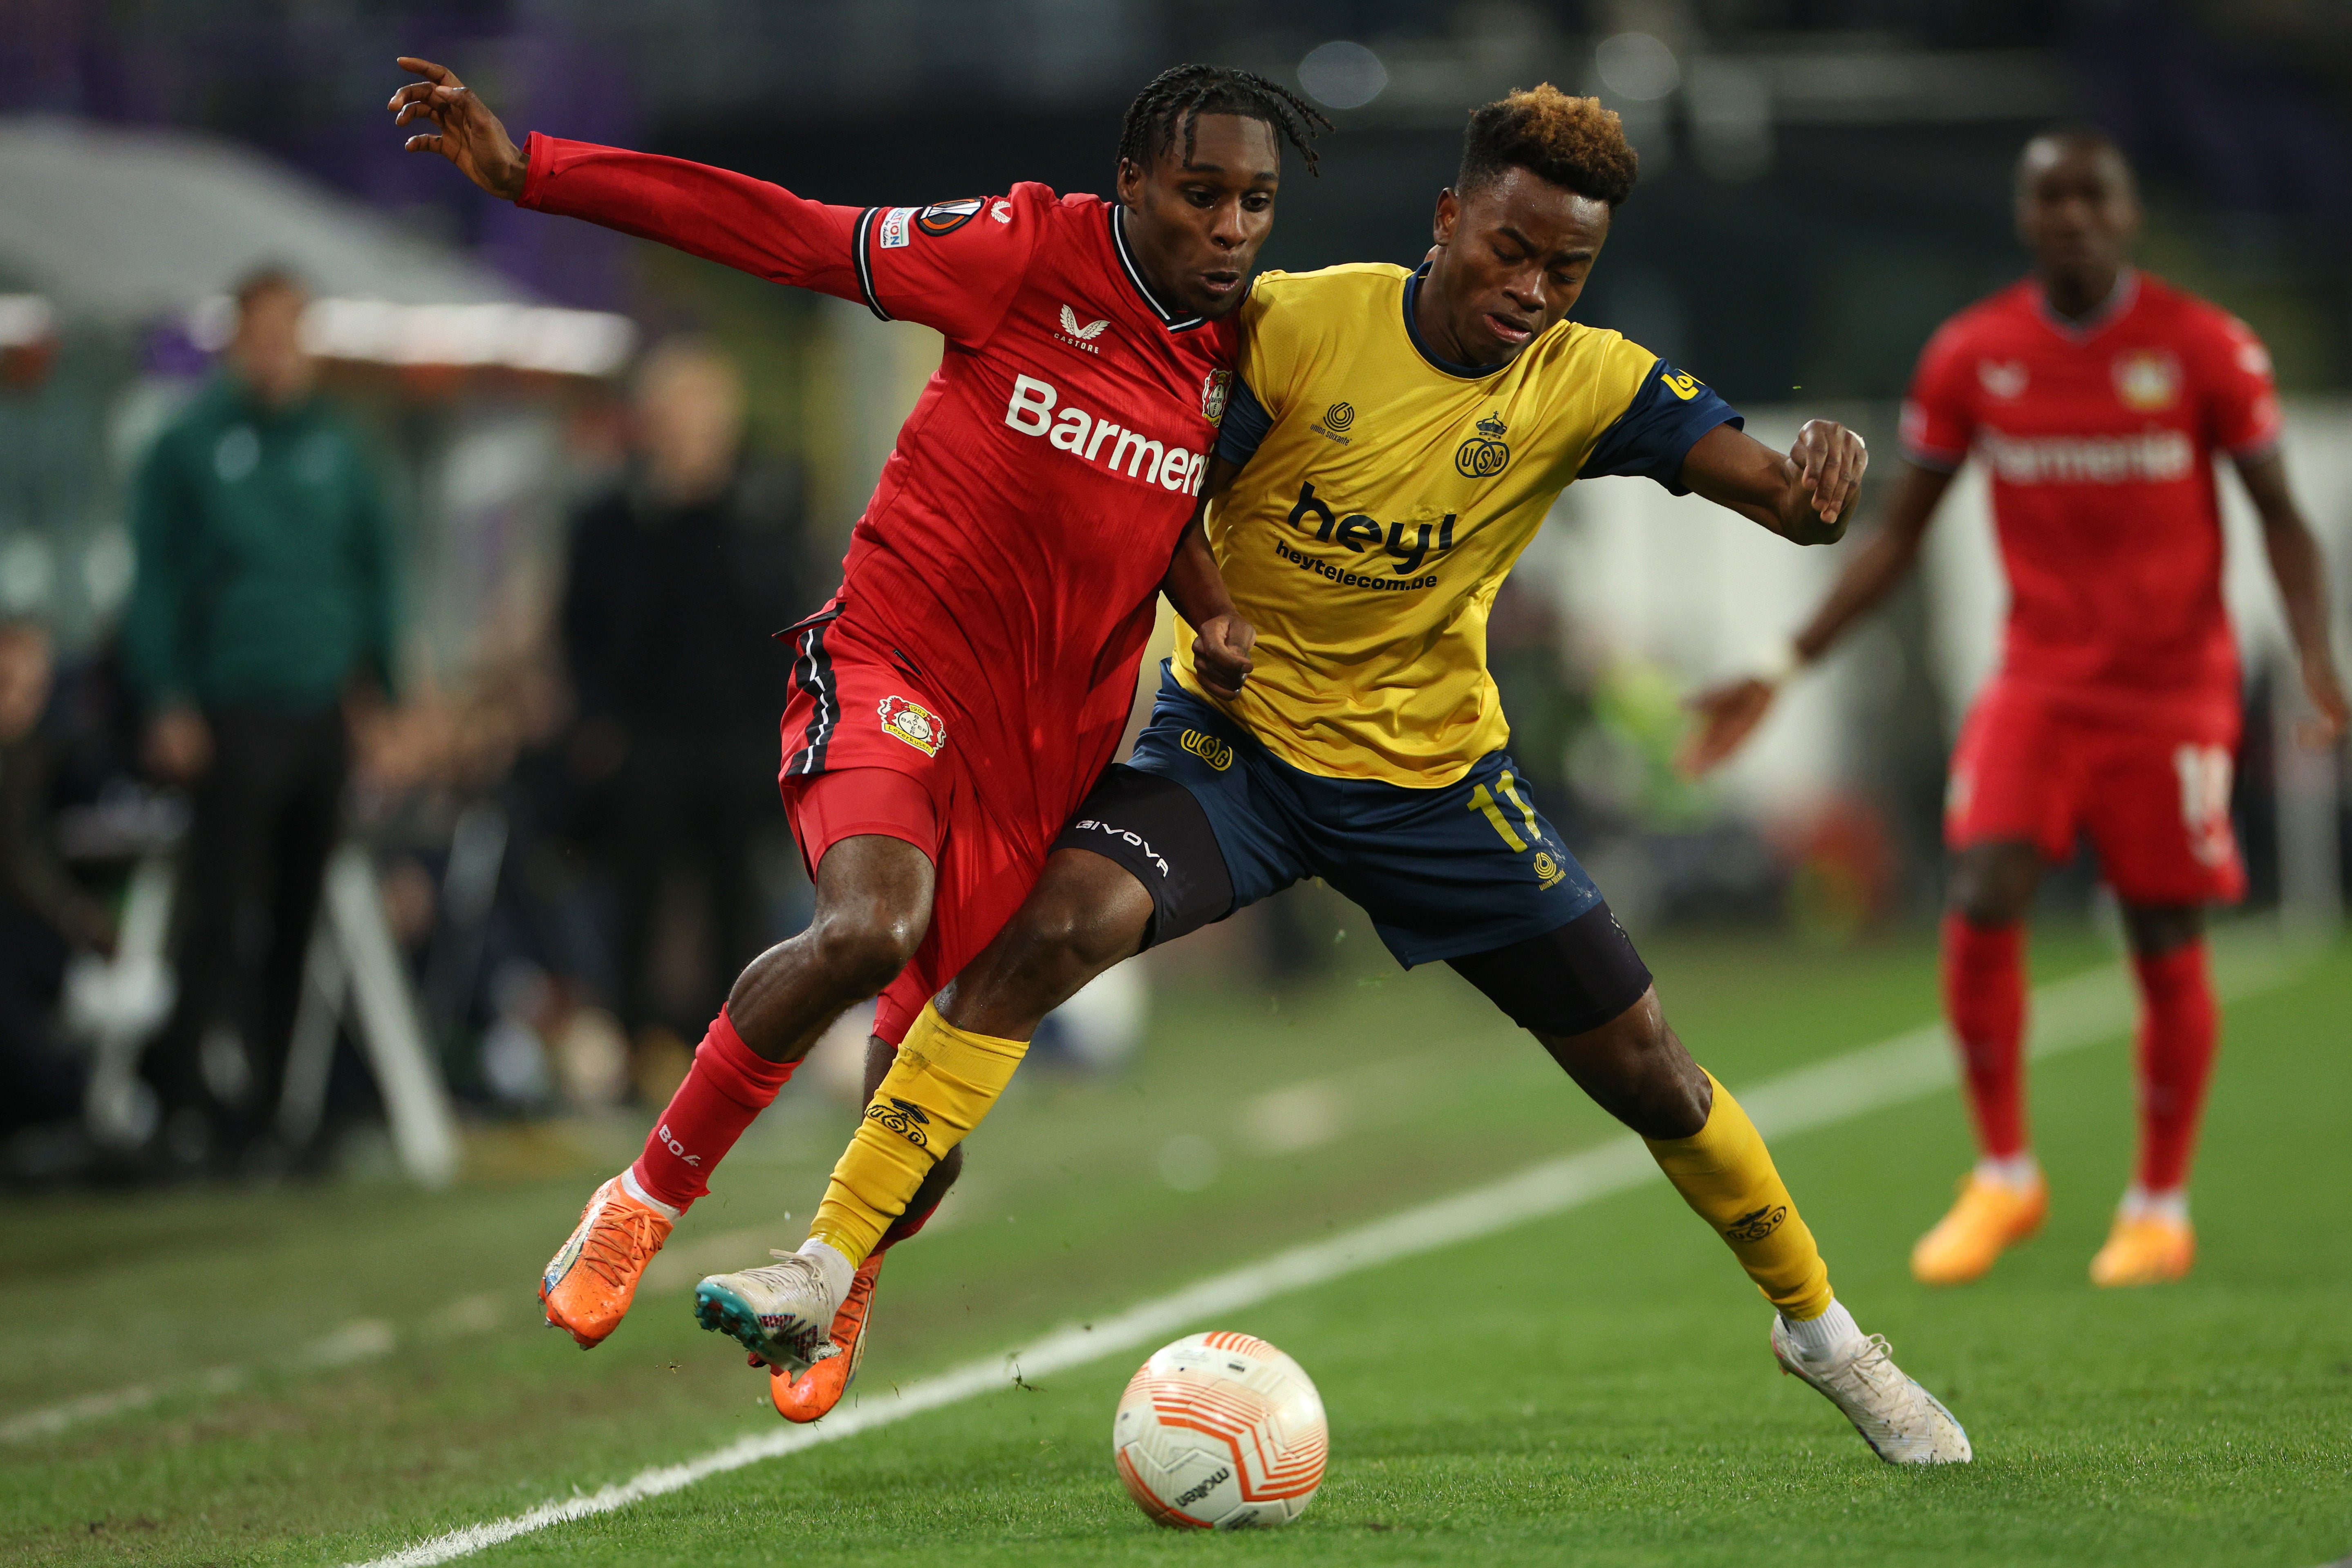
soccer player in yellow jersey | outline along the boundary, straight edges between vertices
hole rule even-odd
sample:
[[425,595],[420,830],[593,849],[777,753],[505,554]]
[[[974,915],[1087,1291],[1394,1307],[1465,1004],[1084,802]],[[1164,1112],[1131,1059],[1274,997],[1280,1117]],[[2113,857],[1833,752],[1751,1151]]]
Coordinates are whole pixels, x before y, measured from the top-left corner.
[[[1706,497],[1801,544],[1837,540],[1866,462],[1859,438],[1833,423],[1810,423],[1786,457],[1756,442],[1715,392],[1616,334],[1567,320],[1636,173],[1613,112],[1541,86],[1474,111],[1455,185],[1438,199],[1433,251],[1420,269],[1368,264],[1260,277],[1242,311],[1243,343],[1204,495],[1206,532],[1238,610],[1257,630],[1245,681],[1202,659],[1181,629],[1148,730],[1086,800],[1020,912],[913,1026],[835,1174],[802,1253],[844,1280],[999,1092],[1045,1015],[1108,966],[1314,876],[1362,904],[1402,963],[1449,963],[1537,1037],[1587,1094],[1640,1134],[1691,1206],[1720,1233],[1775,1310],[1770,1339],[1781,1365],[1832,1398],[1888,1462],[1966,1462],[1966,1433],[1835,1300],[1822,1258],[1751,1121],[1667,1026],[1651,975],[1596,889],[1516,776],[1496,689],[1486,668],[1486,618],[1499,584],[1566,485],[1581,477],[1634,474]],[[835,1331],[847,1351],[863,1327],[862,1301]]]

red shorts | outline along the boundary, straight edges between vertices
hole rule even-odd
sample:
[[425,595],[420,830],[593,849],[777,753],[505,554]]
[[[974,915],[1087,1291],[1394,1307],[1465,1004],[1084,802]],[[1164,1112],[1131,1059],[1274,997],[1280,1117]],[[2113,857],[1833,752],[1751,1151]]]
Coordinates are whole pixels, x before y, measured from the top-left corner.
[[2078,835],[2089,837],[2109,885],[2127,903],[2160,906],[2235,901],[2244,893],[2245,877],[2230,819],[2231,778],[2240,721],[2234,703],[2206,705],[2153,718],[2098,715],[2015,682],[1995,680],[1969,712],[1953,758],[1947,802],[1946,839],[1954,849],[1988,842],[2030,842],[2053,864],[2072,858]]
[[978,761],[964,754],[971,738],[955,733],[942,716],[944,710],[907,666],[829,617],[793,629],[793,684],[782,721],[781,787],[787,814],[812,879],[832,845],[855,835],[884,835],[913,843],[932,860],[937,877],[930,921],[916,956],[878,998],[874,1033],[895,1045],[929,998],[992,940],[1026,896],[1067,813],[1007,813],[998,802],[984,811],[966,771]]

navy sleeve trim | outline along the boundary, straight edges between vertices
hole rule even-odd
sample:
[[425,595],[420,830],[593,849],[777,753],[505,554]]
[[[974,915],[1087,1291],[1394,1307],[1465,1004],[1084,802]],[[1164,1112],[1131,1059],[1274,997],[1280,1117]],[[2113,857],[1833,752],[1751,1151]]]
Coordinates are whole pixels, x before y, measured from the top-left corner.
[[1691,493],[1678,479],[1688,451],[1711,430],[1725,424],[1744,428],[1744,418],[1706,384],[1677,371],[1661,358],[1651,368],[1622,414],[1604,431],[1578,477],[1620,476],[1650,478],[1675,495]]
[[1215,447],[1216,456],[1237,466],[1244,465],[1259,447],[1271,426],[1272,417],[1245,383],[1236,374],[1232,383]]

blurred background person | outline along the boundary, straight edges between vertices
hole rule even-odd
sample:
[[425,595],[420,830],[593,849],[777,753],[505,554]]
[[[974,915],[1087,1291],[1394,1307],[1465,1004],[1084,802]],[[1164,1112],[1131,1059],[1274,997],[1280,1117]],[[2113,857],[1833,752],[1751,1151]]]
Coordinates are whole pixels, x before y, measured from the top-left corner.
[[84,1076],[80,1060],[60,1047],[53,1023],[68,958],[75,950],[111,951],[116,927],[109,911],[73,879],[53,852],[49,801],[52,759],[40,726],[51,696],[54,670],[50,638],[37,623],[21,620],[0,624],[0,1131],[73,1117],[79,1110]]
[[264,267],[237,286],[234,331],[219,373],[155,441],[136,480],[132,522],[137,571],[122,629],[128,674],[146,712],[142,760],[153,775],[191,790],[192,815],[181,868],[173,952],[180,993],[173,1015],[143,1063],[164,1110],[163,1154],[175,1165],[233,1163],[264,1137],[273,1119],[325,862],[338,836],[348,761],[346,704],[375,704],[394,690],[395,547],[375,468],[343,416],[315,393],[315,366],[300,338],[307,290],[289,271]]
[[2016,232],[2034,261],[2032,276],[1953,316],[1924,348],[1902,424],[1905,465],[1883,528],[1846,562],[1830,595],[1766,669],[1696,696],[1701,723],[1688,752],[1695,768],[1711,767],[1742,744],[1788,680],[1890,594],[1918,557],[1939,502],[1970,457],[1990,470],[1993,512],[2011,595],[2000,670],[1971,710],[1952,758],[1946,827],[1953,865],[1943,931],[1943,991],[1980,1153],[1955,1205],[1914,1247],[1911,1268],[1923,1284],[1965,1284],[2042,1226],[2050,1199],[2024,1114],[2025,924],[2042,879],[2089,841],[2117,899],[2142,1001],[2137,1058],[2142,1139],[2135,1175],[2090,1275],[2102,1287],[2178,1280],[2195,1258],[2187,1184],[2220,1025],[2204,936],[2209,908],[2238,903],[2248,885],[2231,816],[2232,763],[2242,734],[2240,661],[2225,601],[2224,532],[2214,465],[2229,457],[2252,502],[2313,711],[2311,743],[2332,748],[2347,731],[2347,699],[2333,655],[2325,557],[2290,489],[2281,448],[2285,427],[2267,348],[2242,321],[2131,264],[2143,216],[2134,175],[2119,146],[2100,130],[2045,131],[2026,143],[2016,171]]
[[579,710],[569,763],[586,797],[586,839],[613,880],[615,1010],[637,1043],[641,1071],[682,1073],[686,1046],[719,1009],[735,973],[770,941],[754,860],[762,836],[785,830],[774,783],[776,732],[791,659],[771,635],[818,604],[823,589],[803,562],[803,515],[794,475],[744,464],[745,390],[736,363],[711,342],[681,337],[662,342],[645,358],[632,392],[634,457],[618,482],[582,508],[572,529],[560,627]]

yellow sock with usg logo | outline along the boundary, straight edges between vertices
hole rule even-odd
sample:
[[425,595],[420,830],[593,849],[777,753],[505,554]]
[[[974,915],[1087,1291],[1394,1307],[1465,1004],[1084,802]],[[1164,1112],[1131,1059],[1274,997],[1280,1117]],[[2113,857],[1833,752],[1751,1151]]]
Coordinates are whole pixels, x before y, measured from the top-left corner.
[[1776,1169],[1759,1131],[1732,1095],[1708,1074],[1714,1098],[1708,1121],[1699,1132],[1685,1139],[1645,1141],[1654,1158],[1687,1203],[1721,1235],[1761,1292],[1790,1320],[1801,1322],[1820,1316],[1832,1300],[1825,1262]]
[[976,1127],[1008,1083],[1025,1053],[1027,1043],[984,1036],[956,1028],[928,1004],[904,1037],[895,1059],[834,1172],[810,1234],[837,1249],[855,1266],[865,1261],[891,1223],[898,1218],[938,1162]]

